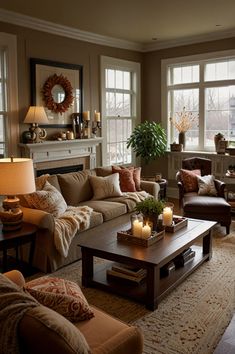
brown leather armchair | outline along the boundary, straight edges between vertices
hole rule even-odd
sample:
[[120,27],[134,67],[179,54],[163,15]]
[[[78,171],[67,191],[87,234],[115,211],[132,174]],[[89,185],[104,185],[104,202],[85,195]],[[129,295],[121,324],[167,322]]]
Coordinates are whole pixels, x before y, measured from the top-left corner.
[[[182,181],[180,172],[177,172],[176,177],[179,190],[179,204],[183,211],[183,216],[199,219],[215,221],[219,222],[221,225],[226,227],[226,233],[228,234],[230,230],[231,218],[231,208],[225,199],[225,183],[216,179],[214,181],[217,192],[217,196],[204,196],[198,195],[197,191],[193,192],[186,193],[183,181]],[[182,169],[189,170],[194,170],[199,169],[201,172],[201,176],[211,175],[211,167],[212,163],[211,160],[204,158],[190,158],[182,160]]]

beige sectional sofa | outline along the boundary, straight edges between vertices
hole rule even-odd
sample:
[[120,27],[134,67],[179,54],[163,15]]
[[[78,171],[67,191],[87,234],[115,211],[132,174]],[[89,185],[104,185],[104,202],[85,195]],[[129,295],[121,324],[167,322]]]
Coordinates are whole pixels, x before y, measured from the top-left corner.
[[[103,200],[92,200],[94,192],[91,185],[89,176],[98,176],[105,177],[112,174],[111,166],[105,168],[97,168],[93,170],[84,170],[80,172],[74,172],[49,176],[47,180],[51,184],[62,194],[67,204],[71,206],[90,206],[93,210],[90,221],[90,225],[88,229],[77,233],[70,244],[68,256],[64,257],[57,250],[54,243],[54,236],[55,220],[53,215],[45,211],[29,208],[24,198],[21,198],[21,203],[24,214],[24,221],[38,225],[38,232],[36,242],[33,265],[44,272],[52,272],[65,265],[73,262],[81,258],[81,249],[77,246],[80,232],[88,236],[96,237],[100,232],[109,232],[115,226],[127,223],[130,219],[130,214],[133,212],[136,202],[125,194],[122,196],[107,198]],[[148,181],[141,181],[140,188],[158,199],[159,187],[157,183]],[[23,259],[27,259],[28,253],[28,249],[24,247],[22,250]]]

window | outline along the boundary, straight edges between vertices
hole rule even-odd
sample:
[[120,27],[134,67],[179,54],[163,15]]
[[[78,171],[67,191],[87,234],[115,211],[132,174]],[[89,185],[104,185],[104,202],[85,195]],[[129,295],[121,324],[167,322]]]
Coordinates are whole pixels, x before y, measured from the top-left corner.
[[0,157],[9,156],[13,155],[17,157],[17,142],[19,138],[18,118],[16,114],[18,110],[17,94],[17,82],[16,59],[16,37],[5,33],[0,33]]
[[163,114],[168,135],[168,143],[178,142],[178,132],[172,124],[169,118],[175,116],[185,108],[185,112],[192,112],[193,116],[198,117],[186,134],[186,150],[191,150],[214,151],[214,135],[220,132],[224,135],[227,140],[235,142],[235,52],[224,53],[216,53],[205,56],[199,55],[186,59],[163,60],[162,71],[163,86],[162,89],[164,103]]
[[101,63],[102,91],[102,130],[104,139],[103,148],[103,165],[124,164],[134,163],[131,149],[127,149],[126,144],[128,139],[137,123],[139,123],[140,101],[139,97],[140,93],[140,65],[137,63],[129,62],[107,57],[102,57]]

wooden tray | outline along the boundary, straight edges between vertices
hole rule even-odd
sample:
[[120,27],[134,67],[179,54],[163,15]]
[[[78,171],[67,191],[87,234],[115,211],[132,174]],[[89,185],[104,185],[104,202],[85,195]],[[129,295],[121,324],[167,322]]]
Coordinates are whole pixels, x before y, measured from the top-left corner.
[[164,229],[158,232],[153,231],[151,235],[148,239],[141,238],[139,237],[135,237],[131,234],[131,230],[117,232],[117,240],[139,245],[144,247],[148,247],[160,240],[164,237],[165,231]]
[[168,232],[173,232],[171,233],[175,232],[180,229],[187,226],[188,222],[188,219],[184,217],[173,216],[173,218],[174,224],[171,226],[165,226],[165,231]]

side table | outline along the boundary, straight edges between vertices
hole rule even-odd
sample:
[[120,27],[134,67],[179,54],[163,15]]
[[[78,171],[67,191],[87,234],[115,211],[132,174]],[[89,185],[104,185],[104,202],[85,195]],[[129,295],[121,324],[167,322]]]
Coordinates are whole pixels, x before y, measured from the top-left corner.
[[0,250],[3,251],[3,272],[7,271],[8,270],[7,259],[7,250],[12,249],[10,248],[15,248],[16,260],[19,261],[18,248],[20,246],[27,243],[31,243],[30,247],[29,258],[29,264],[32,269],[32,266],[35,246],[35,242],[37,229],[37,226],[34,225],[29,223],[24,223],[23,221],[22,226],[19,230],[17,230],[9,232],[2,232],[2,225],[0,225]]

